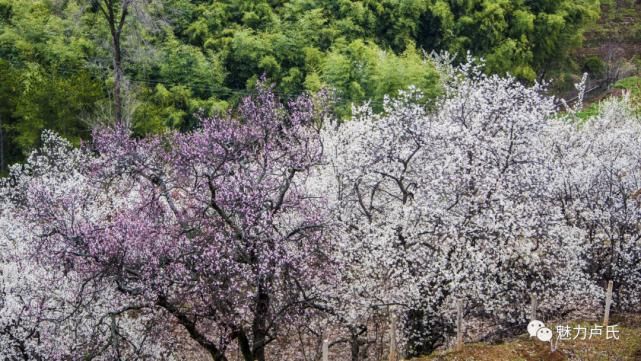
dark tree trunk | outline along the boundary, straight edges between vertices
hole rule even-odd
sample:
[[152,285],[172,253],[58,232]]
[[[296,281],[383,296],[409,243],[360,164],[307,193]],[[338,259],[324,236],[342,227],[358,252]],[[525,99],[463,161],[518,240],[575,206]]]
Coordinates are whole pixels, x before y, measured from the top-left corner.
[[253,359],[253,355],[251,347],[248,340],[247,336],[244,331],[240,331],[238,334],[237,338],[238,338],[239,349],[245,361],[252,361]]
[[268,322],[270,302],[269,294],[264,285],[264,281],[260,280],[258,284],[256,292],[256,302],[254,312],[254,318],[252,324],[252,338],[251,343],[244,330],[240,330],[234,334],[238,341],[239,349],[244,361],[265,361],[265,347],[269,342],[268,327]]
[[359,337],[358,333],[353,332],[351,336],[350,342],[351,350],[351,361],[359,361],[360,348]]
[[267,341],[267,319],[269,311],[270,301],[269,295],[266,291],[261,281],[258,286],[256,310],[252,327],[253,339],[253,357],[252,361],[265,361],[265,348]]
[[195,321],[191,319],[188,315],[180,311],[181,310],[172,303],[165,297],[161,295],[158,299],[156,304],[164,309],[174,316],[177,321],[182,325],[189,334],[191,338],[195,341],[212,356],[214,361],[227,361],[227,359],[222,350],[221,350],[202,333],[199,330]]

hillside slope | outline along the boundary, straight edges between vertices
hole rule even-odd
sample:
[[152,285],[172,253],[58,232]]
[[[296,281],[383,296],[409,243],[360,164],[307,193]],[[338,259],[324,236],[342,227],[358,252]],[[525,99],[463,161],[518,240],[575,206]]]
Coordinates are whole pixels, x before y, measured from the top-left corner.
[[[548,361],[576,360],[587,361],[632,361],[641,360],[641,317],[637,315],[628,315],[614,320],[619,326],[619,340],[612,339],[608,340],[603,336],[591,339],[561,341],[558,345],[558,351],[551,353],[549,344],[530,338],[525,334],[501,344],[491,345],[479,343],[465,345],[462,351],[447,351],[416,359],[411,361],[460,361],[464,360],[475,361]],[[588,324],[592,325],[594,321],[583,321],[583,325]],[[577,323],[570,323],[571,326]]]

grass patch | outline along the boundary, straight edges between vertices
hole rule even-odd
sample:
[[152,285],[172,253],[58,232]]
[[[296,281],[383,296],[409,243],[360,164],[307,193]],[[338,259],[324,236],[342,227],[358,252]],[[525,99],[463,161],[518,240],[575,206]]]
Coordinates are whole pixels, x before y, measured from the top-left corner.
[[594,102],[578,111],[575,115],[580,119],[584,121],[591,117],[598,115],[600,110],[600,106],[598,102]]
[[619,89],[627,90],[630,91],[632,98],[636,98],[641,96],[641,77],[637,76],[632,76],[620,80],[615,83],[613,87]]

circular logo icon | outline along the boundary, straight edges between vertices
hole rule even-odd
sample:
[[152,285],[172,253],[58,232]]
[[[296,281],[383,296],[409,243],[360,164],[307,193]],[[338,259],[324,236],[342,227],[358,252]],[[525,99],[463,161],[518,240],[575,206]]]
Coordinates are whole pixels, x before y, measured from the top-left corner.
[[530,337],[534,337],[537,335],[537,331],[541,328],[544,328],[545,326],[543,322],[537,320],[533,320],[528,324],[527,328],[528,334],[529,332]]
[[540,341],[547,342],[551,340],[553,335],[552,334],[552,330],[546,327],[542,327],[537,330],[537,332],[536,336]]

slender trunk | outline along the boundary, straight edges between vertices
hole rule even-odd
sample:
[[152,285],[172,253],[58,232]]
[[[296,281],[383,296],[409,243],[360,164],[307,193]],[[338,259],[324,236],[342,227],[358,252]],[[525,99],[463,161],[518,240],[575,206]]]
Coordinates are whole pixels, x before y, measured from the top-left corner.
[[396,316],[392,313],[390,318],[390,326],[389,330],[390,336],[390,348],[388,356],[388,360],[391,361],[397,361],[398,357],[398,355],[396,347]]
[[351,361],[359,361],[359,354],[360,350],[359,337],[358,333],[353,332],[351,338],[350,342],[351,350]]
[[266,292],[262,282],[259,282],[257,293],[257,298],[256,311],[252,327],[253,339],[253,359],[250,361],[265,361],[265,348],[267,340],[267,318],[269,310],[269,305],[270,301],[269,294]]
[[546,75],[546,71],[545,66],[541,71],[541,72],[538,77],[537,81],[540,83],[542,83],[545,79]]
[[119,14],[117,16],[117,6],[115,0],[103,0],[103,3],[99,7],[108,23],[112,40],[113,50],[114,84],[113,94],[114,100],[114,120],[116,124],[122,124],[122,95],[121,91],[123,74],[122,73],[122,60],[121,37],[122,31],[124,27],[128,13],[128,9],[132,0],[122,0]]
[[242,331],[239,331],[237,336],[238,340],[239,349],[245,361],[251,361],[253,360],[253,356],[251,347],[249,343],[249,341],[244,331],[240,330]]
[[121,58],[120,35],[118,32],[118,34],[114,34],[113,41],[114,52],[113,56],[114,76],[114,87],[113,91],[114,101],[114,119],[116,124],[119,125],[122,123],[122,104],[121,91],[122,77]]

